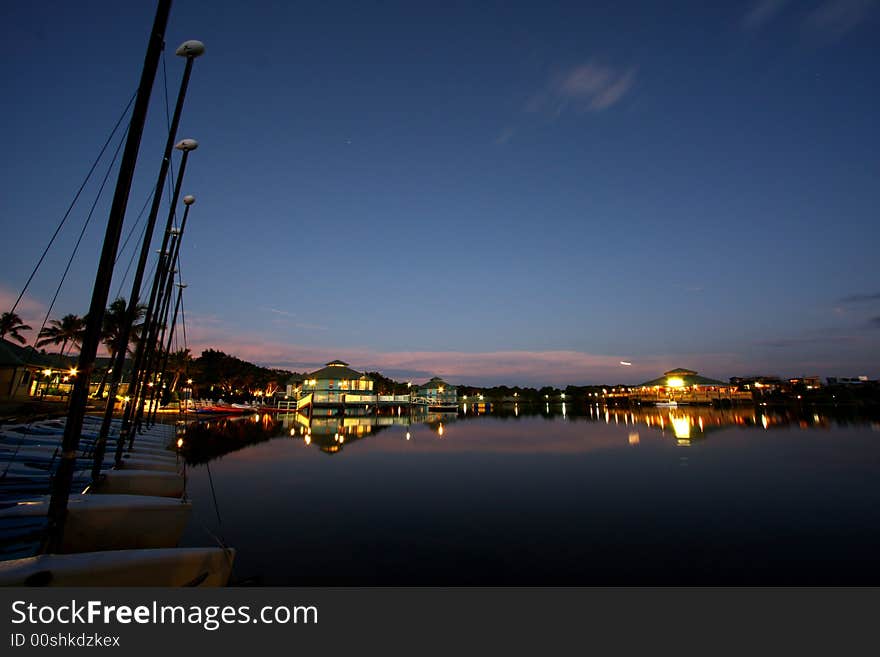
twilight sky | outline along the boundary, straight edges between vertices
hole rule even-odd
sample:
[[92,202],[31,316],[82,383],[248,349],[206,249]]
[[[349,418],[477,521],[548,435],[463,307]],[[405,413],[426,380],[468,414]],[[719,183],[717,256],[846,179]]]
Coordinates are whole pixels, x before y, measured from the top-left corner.
[[[302,370],[341,356],[355,367],[418,380],[438,373],[456,383],[638,383],[679,365],[719,378],[755,373],[880,376],[880,279],[878,275],[880,2],[876,0],[749,0],[741,2],[301,3],[175,1],[166,38],[167,85],[173,103],[183,63],[172,51],[187,38],[204,40],[208,53],[197,61],[179,134],[201,142],[190,160],[184,192],[197,195],[182,252],[188,344],[196,353],[211,345],[252,361]],[[0,178],[0,309],[8,310],[136,85],[155,8],[154,2],[4,3],[0,8],[3,172]],[[39,327],[109,160],[84,193],[18,313]],[[113,173],[51,316],[86,311],[115,177]],[[161,66],[126,222],[133,224],[158,170],[166,123]],[[122,253],[111,293],[118,291],[136,239]]]

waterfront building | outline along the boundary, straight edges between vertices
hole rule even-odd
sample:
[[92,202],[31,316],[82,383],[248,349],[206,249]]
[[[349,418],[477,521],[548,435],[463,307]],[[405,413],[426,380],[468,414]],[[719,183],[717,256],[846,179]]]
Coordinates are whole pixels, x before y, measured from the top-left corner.
[[829,386],[835,385],[836,386],[853,386],[876,385],[879,381],[870,379],[864,375],[853,377],[827,377],[826,381]]
[[754,375],[745,377],[730,377],[730,384],[736,386],[738,390],[754,392],[763,395],[787,391],[789,386],[776,376],[762,376]]
[[821,380],[819,376],[812,375],[814,376],[809,376],[790,378],[789,382],[792,388],[801,387],[805,388],[807,390],[812,390],[821,388]]
[[701,376],[696,371],[678,368],[666,372],[660,377],[636,386],[628,393],[631,399],[643,403],[662,403],[675,402],[681,404],[707,404],[727,402],[752,402],[751,392],[738,390],[736,385]]
[[437,408],[444,407],[453,408],[457,407],[457,389],[438,377],[434,377],[417,388],[417,397],[426,400],[429,408]]
[[337,359],[326,364],[323,368],[309,373],[296,390],[296,397],[301,398],[311,394],[314,403],[343,404],[347,401],[353,403],[375,403],[374,386],[374,381],[365,374],[350,368],[348,363]]
[[49,354],[16,344],[0,337],[0,401],[26,401],[32,397],[47,394],[65,395],[69,393],[72,378],[76,373],[73,360],[56,354]]

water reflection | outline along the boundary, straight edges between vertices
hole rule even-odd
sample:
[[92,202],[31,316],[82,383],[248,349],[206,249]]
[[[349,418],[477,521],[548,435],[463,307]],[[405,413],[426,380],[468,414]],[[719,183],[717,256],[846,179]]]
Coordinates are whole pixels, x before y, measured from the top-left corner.
[[333,455],[393,427],[405,429],[398,433],[406,442],[429,436],[440,439],[456,437],[455,423],[472,422],[488,417],[521,422],[539,417],[569,423],[587,423],[621,426],[621,441],[631,446],[639,446],[645,438],[637,429],[642,426],[681,447],[688,447],[705,439],[713,432],[730,427],[762,431],[785,429],[828,429],[834,426],[870,425],[876,431],[880,426],[877,417],[839,411],[803,412],[789,408],[746,407],[721,409],[697,406],[681,406],[675,409],[651,407],[629,408],[600,407],[597,403],[580,407],[566,403],[540,406],[477,403],[464,405],[459,412],[426,412],[396,408],[377,413],[362,408],[348,409],[343,413],[330,409],[318,409],[310,416],[297,413],[261,414],[215,419],[188,427],[184,454],[190,464],[203,463],[229,452],[281,436],[299,440],[307,447],[315,447],[325,454]]

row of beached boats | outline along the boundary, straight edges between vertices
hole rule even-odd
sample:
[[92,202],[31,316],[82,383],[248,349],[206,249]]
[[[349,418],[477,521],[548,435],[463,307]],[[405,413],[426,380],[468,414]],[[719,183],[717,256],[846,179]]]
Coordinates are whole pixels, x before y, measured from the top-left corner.
[[[57,465],[65,419],[30,424],[0,426],[0,557],[0,585],[139,586],[225,585],[229,579],[235,551],[226,547],[176,548],[192,512],[192,504],[185,496],[185,464],[174,448],[177,438],[174,425],[156,425],[139,435],[119,466],[107,462],[96,480],[91,477],[90,441],[96,438],[100,419],[87,417],[83,424],[82,463],[78,457],[73,484],[82,491],[69,496],[63,539],[56,554],[38,554],[47,524],[50,495],[33,495],[36,490],[48,491]],[[118,435],[119,425],[115,422],[110,436]]]
[[[0,585],[137,586],[226,585],[230,574],[235,552],[225,547],[177,548],[193,508],[185,493],[185,466],[174,447],[177,440],[175,426],[147,424],[141,432],[144,404],[152,408],[151,389],[166,366],[184,286],[180,281],[174,312],[170,310],[180,243],[194,196],[183,196],[185,211],[178,224],[175,210],[189,153],[199,146],[195,139],[174,142],[193,61],[206,50],[200,41],[185,41],[175,52],[187,60],[153,194],[153,202],[145,223],[139,259],[132,278],[132,290],[118,340],[128,345],[141,297],[145,272],[172,154],[172,146],[182,152],[146,313],[145,328],[131,365],[131,400],[125,408],[124,425],[112,415],[128,349],[119,349],[114,365],[104,418],[86,417],[89,375],[93,370],[121,235],[151,95],[162,52],[172,0],[159,0],[124,140],[115,187],[85,326],[80,338],[80,355],[65,418],[26,424],[0,426]],[[104,444],[127,448],[110,456],[104,450]]]

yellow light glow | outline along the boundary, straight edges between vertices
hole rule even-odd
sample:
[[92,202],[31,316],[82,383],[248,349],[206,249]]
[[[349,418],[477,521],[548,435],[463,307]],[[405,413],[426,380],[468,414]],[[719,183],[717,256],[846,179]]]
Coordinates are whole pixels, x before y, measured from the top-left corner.
[[679,439],[690,439],[691,424],[689,418],[686,416],[679,417],[670,415],[670,419],[675,437]]
[[310,435],[306,435],[304,439],[304,441],[306,445],[310,445],[311,443],[311,437]]
[[411,438],[411,436],[410,432],[407,432],[406,435],[406,439],[408,442]]
[[442,437],[444,433],[444,429],[442,423],[440,423],[438,429],[438,435]]
[[177,447],[180,448],[182,447],[184,442],[183,439],[184,438],[178,438],[177,443]]
[[44,369],[42,373],[43,373],[44,376],[50,376],[52,373],[51,369]]
[[640,442],[640,436],[638,432],[630,432],[628,436],[628,443],[631,445],[638,445]]
[[678,388],[684,387],[684,382],[682,378],[678,377],[669,377],[667,380],[667,387]]

